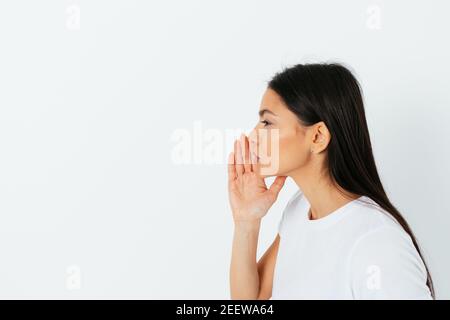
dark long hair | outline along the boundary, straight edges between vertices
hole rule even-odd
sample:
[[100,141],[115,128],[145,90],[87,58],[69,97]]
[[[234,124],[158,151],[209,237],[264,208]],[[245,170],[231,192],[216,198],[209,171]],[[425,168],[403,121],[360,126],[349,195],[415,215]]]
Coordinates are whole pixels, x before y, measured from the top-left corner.
[[355,194],[369,197],[384,210],[391,214],[409,235],[425,266],[427,274],[427,285],[434,300],[435,294],[432,279],[416,239],[410,227],[404,218],[389,200],[379,177],[374,159],[364,108],[362,93],[359,82],[347,68],[338,63],[322,63],[318,64],[297,64],[278,73],[268,82],[268,87],[276,92],[304,126],[309,126],[321,121],[325,123],[331,135],[331,139],[327,149],[326,161],[331,180],[338,187]]

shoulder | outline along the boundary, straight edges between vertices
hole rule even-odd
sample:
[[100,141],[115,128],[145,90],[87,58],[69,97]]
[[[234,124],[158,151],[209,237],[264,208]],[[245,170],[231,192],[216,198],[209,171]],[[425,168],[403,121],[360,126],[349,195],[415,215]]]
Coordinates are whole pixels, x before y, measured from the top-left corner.
[[341,222],[339,227],[349,240],[353,243],[357,243],[362,241],[362,245],[367,241],[376,237],[380,237],[384,238],[387,230],[406,241],[410,240],[409,236],[403,228],[391,214],[382,208],[374,201],[368,197],[364,196],[358,199],[349,207],[347,216]]
[[397,254],[401,253],[410,255],[413,258],[419,257],[417,250],[416,250],[411,238],[405,231],[397,227],[386,224],[370,230],[363,234],[354,242],[351,252],[353,261],[362,261],[365,259],[376,261],[381,261],[381,259],[398,259]]
[[348,233],[352,233],[352,244],[348,258],[348,268],[351,288],[354,297],[358,299],[431,299],[431,294],[426,284],[427,280],[427,272],[424,264],[410,236],[391,214],[383,209],[368,197],[363,197],[361,201],[355,204],[348,222],[351,227],[347,228]]
[[296,202],[300,201],[301,200],[303,196],[303,193],[299,188],[290,198],[287,203],[286,209],[287,208],[292,205]]
[[298,202],[302,200],[303,196],[303,194],[301,190],[299,188],[289,199],[283,211],[282,218],[286,218],[293,210],[293,209],[298,203]]
[[298,204],[298,202],[302,200],[303,194],[302,192],[299,188],[289,199],[282,213],[281,219],[279,220],[278,227],[278,232],[281,236],[284,232],[284,229],[286,224],[289,224],[285,221],[291,218],[289,217],[295,213],[295,208]]
[[354,244],[349,257],[349,270],[352,290],[356,298],[369,299],[379,298],[384,299],[427,299],[431,298],[430,293],[426,285],[427,277],[425,266],[409,235],[398,227],[388,224],[384,224],[367,232],[359,237]]

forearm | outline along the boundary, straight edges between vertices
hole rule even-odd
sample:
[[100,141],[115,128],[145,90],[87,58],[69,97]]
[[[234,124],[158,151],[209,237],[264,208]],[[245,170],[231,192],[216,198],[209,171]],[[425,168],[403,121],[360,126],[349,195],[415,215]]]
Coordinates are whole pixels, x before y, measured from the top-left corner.
[[259,278],[256,258],[258,241],[260,226],[260,220],[253,222],[235,222],[235,226],[233,239],[232,252],[230,271],[230,281],[231,299],[256,299],[259,292]]

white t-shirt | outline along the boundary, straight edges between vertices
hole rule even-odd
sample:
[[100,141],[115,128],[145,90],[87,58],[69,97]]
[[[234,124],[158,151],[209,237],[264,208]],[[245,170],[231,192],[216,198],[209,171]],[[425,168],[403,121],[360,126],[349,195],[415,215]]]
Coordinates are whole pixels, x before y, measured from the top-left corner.
[[280,242],[275,266],[272,295],[271,299],[431,299],[431,295],[426,283],[427,276],[425,267],[409,236],[390,214],[385,211],[368,197],[363,196],[346,204],[323,218],[310,220],[308,216],[310,203],[299,189],[290,199],[284,211],[278,227]]

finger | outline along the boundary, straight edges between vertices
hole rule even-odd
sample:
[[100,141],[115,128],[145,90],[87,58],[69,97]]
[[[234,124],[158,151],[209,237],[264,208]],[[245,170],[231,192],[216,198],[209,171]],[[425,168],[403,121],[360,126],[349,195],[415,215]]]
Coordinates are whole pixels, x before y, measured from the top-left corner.
[[276,197],[277,197],[284,184],[287,177],[285,176],[277,176],[274,181],[270,187],[269,191]]
[[257,143],[256,145],[257,138],[256,133],[255,131],[251,131],[249,135],[249,149],[251,165],[252,166],[251,170],[256,173],[259,173],[259,168],[257,158]]
[[235,167],[237,175],[238,176],[242,175],[244,171],[243,163],[242,158],[242,153],[240,144],[239,140],[236,140],[235,143],[234,147],[235,149],[234,153],[235,155]]
[[251,172],[251,166],[249,152],[249,143],[247,138],[243,133],[241,136],[241,142],[243,155],[244,165],[244,171],[247,172]]
[[236,179],[236,175],[235,160],[234,152],[232,152],[229,154],[228,161],[228,175],[229,181],[232,181]]
[[259,173],[259,166],[256,154],[257,154],[256,145],[255,147],[254,141],[250,140],[249,147],[249,149],[251,164],[252,169],[251,167],[252,172]]

